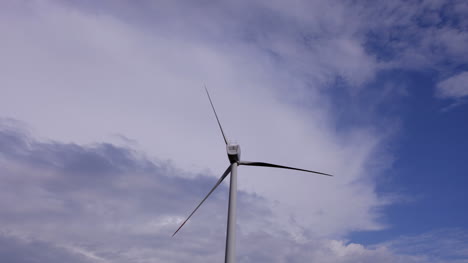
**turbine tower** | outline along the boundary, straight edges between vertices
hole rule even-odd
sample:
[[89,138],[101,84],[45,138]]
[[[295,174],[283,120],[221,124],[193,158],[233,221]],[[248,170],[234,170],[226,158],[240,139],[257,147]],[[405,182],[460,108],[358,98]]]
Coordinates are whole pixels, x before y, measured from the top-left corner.
[[225,263],[235,263],[236,218],[237,184],[237,169],[238,165],[267,167],[289,169],[312,173],[329,176],[333,176],[332,175],[320,172],[268,163],[262,162],[241,161],[240,156],[240,146],[234,143],[230,143],[227,139],[223,130],[214,106],[208,91],[205,86],[205,90],[216,118],[225,143],[228,157],[230,164],[226,170],[213,187],[186,219],[173,234],[173,238],[177,233],[185,224],[211,194],[222,182],[230,173],[229,202],[228,209],[227,228],[225,254]]

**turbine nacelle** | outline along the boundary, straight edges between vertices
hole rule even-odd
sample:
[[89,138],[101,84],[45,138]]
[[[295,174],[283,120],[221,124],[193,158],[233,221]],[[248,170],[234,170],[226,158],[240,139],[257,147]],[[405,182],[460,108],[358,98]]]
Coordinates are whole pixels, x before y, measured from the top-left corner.
[[226,145],[227,153],[230,163],[240,162],[240,156],[241,152],[240,145],[239,145],[235,143],[229,143]]

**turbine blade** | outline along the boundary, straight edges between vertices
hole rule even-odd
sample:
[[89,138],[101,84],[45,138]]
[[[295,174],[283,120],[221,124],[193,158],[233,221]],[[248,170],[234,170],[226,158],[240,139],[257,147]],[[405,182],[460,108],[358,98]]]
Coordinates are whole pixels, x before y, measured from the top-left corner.
[[210,195],[221,183],[231,171],[231,165],[230,165],[219,179],[212,189],[209,192],[204,198],[192,212],[173,234],[172,236],[173,238],[176,234],[184,225],[192,216],[204,202]]
[[267,167],[280,168],[289,169],[307,172],[312,173],[329,176],[333,176],[333,175],[325,173],[309,170],[291,167],[274,164],[262,162],[253,162],[245,161],[241,161],[237,163],[240,165],[252,166]]
[[211,98],[207,89],[205,85],[205,90],[209,99],[211,105],[213,110],[218,123],[220,129],[224,140],[226,145],[228,144],[228,142],[221,125],[217,114],[214,106],[212,102]]

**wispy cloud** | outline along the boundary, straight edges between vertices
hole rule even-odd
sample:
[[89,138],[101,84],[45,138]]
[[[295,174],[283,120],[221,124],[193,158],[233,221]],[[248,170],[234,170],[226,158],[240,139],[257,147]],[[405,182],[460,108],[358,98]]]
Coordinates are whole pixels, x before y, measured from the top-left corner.
[[447,98],[458,99],[463,97],[468,96],[468,72],[463,72],[442,81],[438,83],[437,88],[437,95],[441,98]]
[[386,246],[391,248],[394,252],[409,255],[422,255],[426,258],[427,262],[445,262],[449,261],[456,262],[468,262],[468,250],[467,246],[468,240],[468,236],[465,230],[454,228],[449,228],[445,229],[441,229],[433,230],[423,234],[408,236],[403,236],[395,240],[380,244],[380,246]]

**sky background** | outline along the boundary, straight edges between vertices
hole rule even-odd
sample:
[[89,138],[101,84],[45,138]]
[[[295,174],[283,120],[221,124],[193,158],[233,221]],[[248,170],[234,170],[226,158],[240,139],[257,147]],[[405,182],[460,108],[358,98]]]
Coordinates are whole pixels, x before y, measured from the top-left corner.
[[271,162],[334,174],[333,178],[285,170],[248,167],[239,167],[237,262],[322,262],[326,263],[371,262],[468,262],[468,212],[466,208],[468,176],[468,3],[464,1],[275,1],[122,1],[25,1],[0,1],[0,256],[6,262],[223,262],[228,190],[227,179],[174,238],[170,236],[228,166],[224,143],[202,86],[207,85],[227,137],[241,144],[243,160]]

